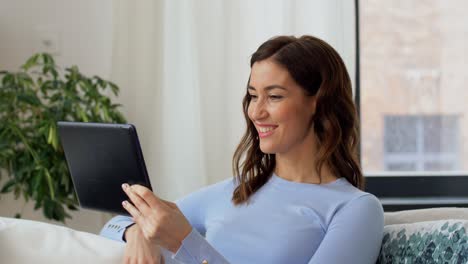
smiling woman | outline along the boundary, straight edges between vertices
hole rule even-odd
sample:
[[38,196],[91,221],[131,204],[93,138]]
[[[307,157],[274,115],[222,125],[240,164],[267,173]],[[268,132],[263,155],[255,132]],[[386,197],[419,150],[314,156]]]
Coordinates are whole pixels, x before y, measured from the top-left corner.
[[281,36],[270,39],[260,46],[251,58],[251,71],[243,103],[243,108],[247,129],[233,157],[234,178],[206,187],[187,196],[174,203],[162,200],[144,186],[123,184],[123,188],[132,202],[124,201],[123,205],[133,218],[119,216],[110,221],[103,229],[101,234],[114,240],[127,241],[125,263],[165,261],[169,263],[287,263],[334,264],[349,263],[370,264],[376,262],[382,240],[383,228],[383,209],[375,196],[360,190],[363,186],[363,177],[357,161],[357,133],[358,123],[352,98],[351,83],[344,64],[337,52],[325,42],[312,36]]
[[[364,180],[357,160],[358,124],[356,110],[352,98],[351,82],[342,59],[332,47],[320,39],[310,36],[298,38],[283,36],[264,42],[252,56],[251,63],[251,73],[248,86],[248,91],[244,98],[243,106],[248,128],[234,156],[234,174],[238,176],[241,183],[234,193],[234,202],[241,203],[266,182],[274,170],[288,179],[311,183],[334,181],[338,177],[344,177],[357,188],[363,188]],[[304,175],[300,175],[298,171],[288,171],[288,168],[299,168],[296,161],[301,161],[309,166]],[[245,153],[247,157],[241,173],[239,170],[241,161]],[[310,175],[309,171],[315,171],[314,175]],[[265,163],[259,163],[259,161],[264,159]],[[251,151],[259,148],[262,151]],[[260,170],[259,165],[264,166]]]
[[253,122],[257,130],[260,139],[260,148],[264,154],[277,154],[294,151],[294,147],[313,135],[313,130],[309,129],[313,114],[315,111],[315,97],[307,95],[303,89],[294,81],[285,68],[275,63],[273,59],[269,59],[255,62],[252,68],[248,95],[251,99],[248,109],[248,116]]

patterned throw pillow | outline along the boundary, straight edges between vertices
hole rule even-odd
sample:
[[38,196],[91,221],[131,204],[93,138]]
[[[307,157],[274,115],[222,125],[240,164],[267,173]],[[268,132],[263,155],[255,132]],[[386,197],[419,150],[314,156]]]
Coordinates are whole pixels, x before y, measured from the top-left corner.
[[468,220],[441,220],[439,221],[417,222],[418,223],[387,225],[384,229],[384,236],[381,250],[377,264],[385,264],[389,263],[396,264],[430,264],[434,263],[449,264],[468,264]]

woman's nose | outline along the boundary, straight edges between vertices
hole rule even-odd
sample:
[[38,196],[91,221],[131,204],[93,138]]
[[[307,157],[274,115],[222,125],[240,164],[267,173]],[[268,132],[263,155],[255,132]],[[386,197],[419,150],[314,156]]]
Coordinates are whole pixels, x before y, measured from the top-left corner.
[[256,120],[260,120],[268,116],[268,113],[265,107],[265,104],[261,101],[256,101],[258,102],[251,103],[250,107],[251,106],[252,107],[251,112],[251,118]]

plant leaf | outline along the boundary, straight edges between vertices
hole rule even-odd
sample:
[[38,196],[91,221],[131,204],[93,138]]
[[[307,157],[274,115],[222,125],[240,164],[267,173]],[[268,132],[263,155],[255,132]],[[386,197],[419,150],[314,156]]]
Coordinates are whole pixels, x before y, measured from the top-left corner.
[[6,172],[7,178],[4,182],[0,193],[6,193],[13,192],[17,199],[21,196],[33,203],[35,209],[41,208],[46,218],[64,222],[66,218],[72,218],[66,211],[78,209],[78,203],[60,142],[57,133],[56,122],[60,120],[94,122],[113,122],[121,123],[125,122],[123,115],[116,109],[119,105],[112,103],[111,99],[104,95],[102,91],[109,87],[115,95],[118,91],[117,85],[98,76],[88,77],[80,73],[77,66],[65,67],[64,75],[60,74],[52,55],[45,53],[39,53],[30,57],[18,72],[0,71],[0,172]]
[[21,66],[22,69],[26,71],[27,71],[32,67],[37,65],[37,62],[39,58],[40,54],[35,54],[28,59],[25,64]]
[[23,94],[18,94],[17,99],[18,97],[18,100],[34,106],[39,106],[41,103],[39,99],[35,94],[31,93],[21,93]]
[[11,179],[5,183],[0,192],[1,193],[6,193],[11,192],[15,187],[16,181],[15,179]]

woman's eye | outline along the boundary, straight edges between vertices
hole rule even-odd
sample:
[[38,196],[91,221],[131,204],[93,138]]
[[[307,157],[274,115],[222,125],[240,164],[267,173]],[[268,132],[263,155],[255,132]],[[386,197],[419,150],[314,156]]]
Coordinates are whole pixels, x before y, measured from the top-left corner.
[[278,100],[283,98],[283,96],[277,95],[270,95],[269,97],[274,100]]
[[257,99],[257,95],[254,95],[252,94],[250,95],[251,99]]

